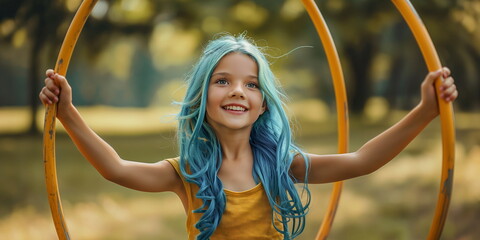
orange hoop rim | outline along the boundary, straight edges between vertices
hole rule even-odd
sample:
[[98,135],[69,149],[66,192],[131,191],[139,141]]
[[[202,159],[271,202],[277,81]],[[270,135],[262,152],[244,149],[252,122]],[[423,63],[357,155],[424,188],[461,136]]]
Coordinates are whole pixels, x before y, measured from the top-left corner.
[[[451,199],[451,195],[453,188],[453,179],[455,155],[455,142],[454,119],[452,103],[444,100],[439,97],[439,88],[443,80],[441,77],[435,80],[435,88],[437,95],[437,99],[439,107],[441,125],[442,139],[442,155],[443,153],[440,187],[437,203],[433,220],[427,239],[431,240],[435,240],[439,239],[442,233],[448,210]],[[413,34],[422,53],[425,62],[429,71],[434,71],[442,68],[437,52],[426,28],[419,15],[409,0],[391,0],[408,25]]]
[[[70,239],[67,225],[64,217],[58,185],[56,166],[55,149],[55,129],[57,108],[57,104],[46,105],[44,124],[43,141],[43,155],[45,170],[45,178],[49,204],[58,238],[61,240]],[[77,11],[68,29],[57,59],[55,68],[55,72],[61,75],[66,75],[69,63],[75,46],[82,29],[90,13],[98,0],[84,0]]]
[[[330,33],[314,1],[310,0],[302,0],[314,23],[327,53],[327,57],[332,71],[332,76],[336,96],[339,134],[339,153],[343,153],[347,152],[348,144],[348,111],[345,86],[339,58]],[[68,229],[65,220],[59,191],[56,167],[55,148],[55,134],[56,114],[57,104],[46,105],[44,125],[43,154],[45,169],[45,177],[50,208],[57,234],[59,239],[70,239]],[[66,74],[71,57],[78,38],[89,15],[98,0],[84,0],[77,11],[71,23],[61,47],[59,55],[56,62],[55,72],[62,75]],[[336,182],[331,197],[331,202],[321,228],[319,232],[319,236],[325,236],[317,239],[325,239],[329,232],[336,212],[343,183],[344,182]]]
[[[336,104],[337,119],[338,153],[347,153],[348,149],[349,128],[348,107],[347,97],[343,73],[339,57],[334,42],[327,25],[319,9],[314,0],[301,0],[310,17],[315,27],[322,44],[324,48],[331,73],[335,96]],[[338,207],[343,186],[343,181],[340,181],[333,184],[333,188],[330,197],[329,203],[321,225],[316,236],[316,240],[322,240],[327,238],[331,230]]]

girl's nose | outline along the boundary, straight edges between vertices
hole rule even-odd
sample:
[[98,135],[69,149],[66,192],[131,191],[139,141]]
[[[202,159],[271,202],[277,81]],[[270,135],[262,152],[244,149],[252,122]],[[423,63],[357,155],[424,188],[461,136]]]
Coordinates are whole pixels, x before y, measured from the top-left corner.
[[244,90],[242,84],[236,84],[232,86],[232,89],[229,95],[231,96],[229,97],[236,97],[243,98],[245,97]]

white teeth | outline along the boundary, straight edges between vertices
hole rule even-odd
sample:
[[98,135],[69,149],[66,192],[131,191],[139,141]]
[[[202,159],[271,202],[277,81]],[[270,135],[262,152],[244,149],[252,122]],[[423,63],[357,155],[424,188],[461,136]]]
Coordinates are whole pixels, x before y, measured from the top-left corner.
[[242,107],[238,106],[226,106],[223,108],[227,110],[242,111],[246,111],[246,109]]

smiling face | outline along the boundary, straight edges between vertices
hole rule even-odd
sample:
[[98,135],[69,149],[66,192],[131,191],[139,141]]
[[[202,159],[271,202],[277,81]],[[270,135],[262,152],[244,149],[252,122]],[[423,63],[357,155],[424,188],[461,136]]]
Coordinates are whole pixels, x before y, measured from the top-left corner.
[[259,88],[258,75],[258,67],[255,61],[247,55],[240,53],[233,52],[226,55],[221,59],[212,74],[209,85],[207,98],[206,115],[207,122],[211,125],[215,132],[226,130],[246,130],[250,131],[254,123],[265,110],[263,102],[262,94]]

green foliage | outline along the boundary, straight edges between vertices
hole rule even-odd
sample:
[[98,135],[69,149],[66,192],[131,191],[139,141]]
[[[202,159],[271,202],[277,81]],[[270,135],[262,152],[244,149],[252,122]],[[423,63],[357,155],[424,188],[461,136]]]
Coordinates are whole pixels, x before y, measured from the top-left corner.
[[[155,104],[159,90],[170,82],[182,79],[206,42],[222,32],[237,34],[245,31],[261,45],[269,47],[268,53],[273,56],[274,67],[285,86],[293,86],[287,82],[297,81],[285,72],[308,71],[307,76],[315,76],[304,80],[304,85],[285,89],[297,96],[319,98],[333,105],[333,97],[328,66],[319,39],[311,22],[299,0],[271,1],[247,0],[210,0],[206,1],[190,0],[99,0],[83,31],[73,57],[69,78],[74,88],[76,103],[80,105],[92,105],[99,104],[143,107]],[[370,96],[384,96],[392,108],[409,108],[418,102],[418,86],[426,72],[421,55],[410,32],[390,1],[364,0],[317,0],[318,4],[330,28],[342,62],[347,85],[351,112],[361,112]],[[34,108],[45,68],[52,67],[63,38],[80,0],[0,0],[0,69],[2,73],[0,93],[0,106],[29,105]],[[480,106],[479,84],[480,45],[479,2],[474,0],[431,0],[412,2],[429,30],[443,64],[451,68],[462,96],[456,103],[462,110],[478,110]],[[300,49],[281,58],[276,58],[299,46],[313,46],[313,49]]]

